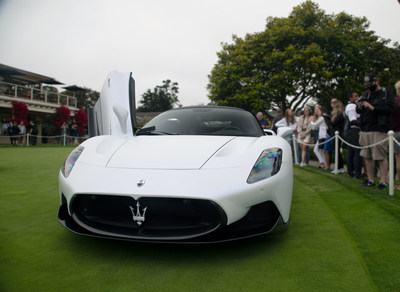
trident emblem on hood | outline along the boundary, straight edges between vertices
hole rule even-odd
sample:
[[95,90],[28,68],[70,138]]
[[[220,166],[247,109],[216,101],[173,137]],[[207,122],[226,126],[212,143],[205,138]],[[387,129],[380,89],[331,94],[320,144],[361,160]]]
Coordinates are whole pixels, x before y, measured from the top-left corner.
[[140,179],[138,183],[137,184],[138,187],[141,187],[145,184],[145,180],[144,179]]
[[141,215],[140,210],[140,206],[139,202],[137,202],[136,207],[136,212],[135,214],[135,209],[133,207],[129,206],[131,210],[133,217],[133,221],[138,222],[136,223],[140,226],[145,220],[145,215],[147,208],[146,206],[142,211],[143,212]]

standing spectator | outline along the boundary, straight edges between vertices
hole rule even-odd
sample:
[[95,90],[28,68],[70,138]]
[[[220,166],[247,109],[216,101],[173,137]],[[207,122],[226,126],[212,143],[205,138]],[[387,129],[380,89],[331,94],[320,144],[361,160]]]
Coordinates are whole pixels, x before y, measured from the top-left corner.
[[65,121],[61,127],[61,133],[62,137],[61,138],[62,140],[61,144],[63,145],[67,145],[67,138],[69,130],[69,127],[67,123]]
[[34,147],[36,145],[37,141],[38,130],[37,127],[33,121],[30,121],[30,127],[29,132],[31,139],[31,143]]
[[71,127],[71,145],[72,143],[74,145],[79,144],[78,139],[78,133],[79,135],[77,125],[76,123],[73,123]]
[[320,164],[318,168],[322,168],[326,169],[327,166],[326,163],[325,157],[323,152],[324,146],[326,140],[327,132],[327,126],[324,120],[323,114],[327,113],[326,112],[326,109],[322,106],[316,106],[315,109],[316,118],[315,122],[311,122],[311,126],[313,130],[318,130],[318,139],[316,143],[315,142],[314,152],[316,155]]
[[260,124],[263,129],[269,129],[270,127],[268,121],[265,119],[264,118],[262,112],[258,112],[256,116],[258,121],[259,121]]
[[325,158],[326,164],[325,170],[330,170],[331,159],[331,155],[333,151],[333,144],[331,138],[329,125],[329,121],[331,117],[327,112],[326,110],[323,114],[324,121],[326,125],[327,129],[327,133],[325,138],[325,142],[323,146],[323,153]]
[[[373,72],[364,77],[364,86],[368,89],[358,101],[357,113],[360,113],[360,145],[364,147],[375,144],[387,138],[387,132],[390,130],[392,122],[392,114],[395,108],[394,98],[392,92],[384,88],[379,85],[379,80]],[[374,161],[379,161],[380,175],[380,182],[377,189],[382,190],[387,188],[386,184],[387,180],[388,166],[387,154],[388,147],[387,143],[381,143],[375,146],[362,149],[360,155],[365,158],[366,170],[368,178],[360,185],[367,186],[375,186],[374,177]]]
[[13,123],[10,121],[9,120],[7,127],[7,134],[10,138],[10,144],[13,145],[12,130]]
[[23,146],[21,145],[25,144],[26,132],[26,127],[24,121],[20,121],[20,124],[18,125],[20,138],[20,145]]
[[283,119],[283,114],[282,109],[278,108],[276,110],[276,115],[273,119],[271,123],[271,129],[276,133],[277,133],[277,129],[276,124],[277,122]]
[[[330,119],[326,119],[326,122],[328,126],[329,130],[329,139],[330,137],[334,137],[336,132],[339,132],[339,136],[343,138],[344,122],[345,124],[344,113],[344,108],[343,104],[340,100],[336,99],[332,99],[331,103],[332,107],[332,113]],[[338,145],[338,153],[334,154],[338,156],[338,172],[340,173],[344,173],[344,165],[342,156],[341,151],[342,142],[339,138]],[[332,142],[332,150],[336,150],[335,149]]]
[[303,115],[300,118],[297,124],[298,140],[300,146],[301,154],[301,161],[300,166],[307,166],[308,164],[307,158],[308,146],[307,144],[309,144],[311,137],[311,110],[307,105],[304,109]]
[[[349,102],[345,109],[345,118],[344,137],[346,141],[352,145],[356,146],[360,146],[359,141],[360,130],[359,123],[359,119],[360,115],[356,111],[356,102],[359,98],[358,93],[354,91],[348,94]],[[362,159],[360,155],[360,149],[352,147],[348,144],[347,151],[347,155],[346,159],[347,163],[347,169],[349,177],[353,177],[357,179],[361,179]]]
[[11,125],[9,127],[9,132],[11,143],[12,145],[17,146],[18,146],[18,139],[19,129],[16,121],[12,122],[10,122]]
[[291,109],[286,109],[284,118],[283,118],[274,124],[277,128],[282,127],[289,127],[293,129],[294,130],[296,130],[297,124],[297,120]]
[[[319,129],[318,128],[314,129],[312,126],[312,131],[314,142],[314,144],[316,144],[318,140],[319,136],[318,138],[318,133]],[[314,109],[314,113],[312,118],[312,122],[316,123],[315,122],[317,121],[318,117],[316,113],[318,110],[316,109],[319,109],[319,105],[315,105]]]
[[[398,144],[400,141],[400,81],[398,81],[395,85],[396,92],[397,96],[395,99],[395,109],[393,113],[392,120],[392,129],[394,132],[394,137],[396,140],[394,144],[394,150],[396,165],[397,176],[400,178],[400,147]],[[400,185],[396,188],[400,189]]]
[[2,123],[2,135],[7,135],[8,129],[8,124],[7,119],[3,118]]

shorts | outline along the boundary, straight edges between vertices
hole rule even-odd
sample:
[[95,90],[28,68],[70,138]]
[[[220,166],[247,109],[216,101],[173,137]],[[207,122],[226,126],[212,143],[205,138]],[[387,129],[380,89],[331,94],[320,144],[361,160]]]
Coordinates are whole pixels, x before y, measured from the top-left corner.
[[[334,140],[332,140],[330,141],[325,143],[324,146],[324,151],[331,152],[334,150],[333,143],[332,141]],[[326,137],[326,141],[327,141],[331,138],[328,134]]]
[[396,142],[395,140],[394,143],[394,154],[396,154],[400,153],[400,146],[397,144],[398,142],[400,145],[400,132],[394,132],[394,137],[396,141],[397,139],[397,143]]
[[367,148],[362,148],[360,154],[363,157],[367,159],[378,160],[383,160],[387,159],[388,143],[387,141],[381,143],[375,146],[366,147],[377,143],[380,141],[384,140],[388,137],[386,133],[380,132],[366,132],[360,131],[360,146]]

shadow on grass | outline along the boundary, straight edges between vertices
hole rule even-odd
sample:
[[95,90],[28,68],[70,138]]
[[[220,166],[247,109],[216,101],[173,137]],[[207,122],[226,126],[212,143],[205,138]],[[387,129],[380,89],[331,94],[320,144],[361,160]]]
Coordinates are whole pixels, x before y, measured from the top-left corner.
[[267,235],[241,240],[222,243],[208,244],[176,244],[154,243],[148,243],[88,237],[65,232],[62,241],[67,243],[68,247],[80,253],[89,253],[95,257],[108,257],[113,258],[122,256],[128,256],[135,261],[139,260],[143,262],[154,261],[188,261],[202,259],[202,261],[220,262],[221,261],[230,261],[233,254],[237,258],[245,258],[257,256],[264,254],[269,249],[275,249],[285,241],[285,237],[284,233]]

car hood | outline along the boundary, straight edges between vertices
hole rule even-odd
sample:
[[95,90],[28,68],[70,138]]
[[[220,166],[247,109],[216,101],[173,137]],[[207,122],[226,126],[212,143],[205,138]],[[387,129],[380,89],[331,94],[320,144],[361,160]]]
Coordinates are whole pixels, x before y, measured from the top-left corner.
[[231,141],[236,137],[218,136],[138,136],[130,139],[121,145],[114,153],[108,162],[107,167],[119,168],[142,169],[199,169],[219,150]]

